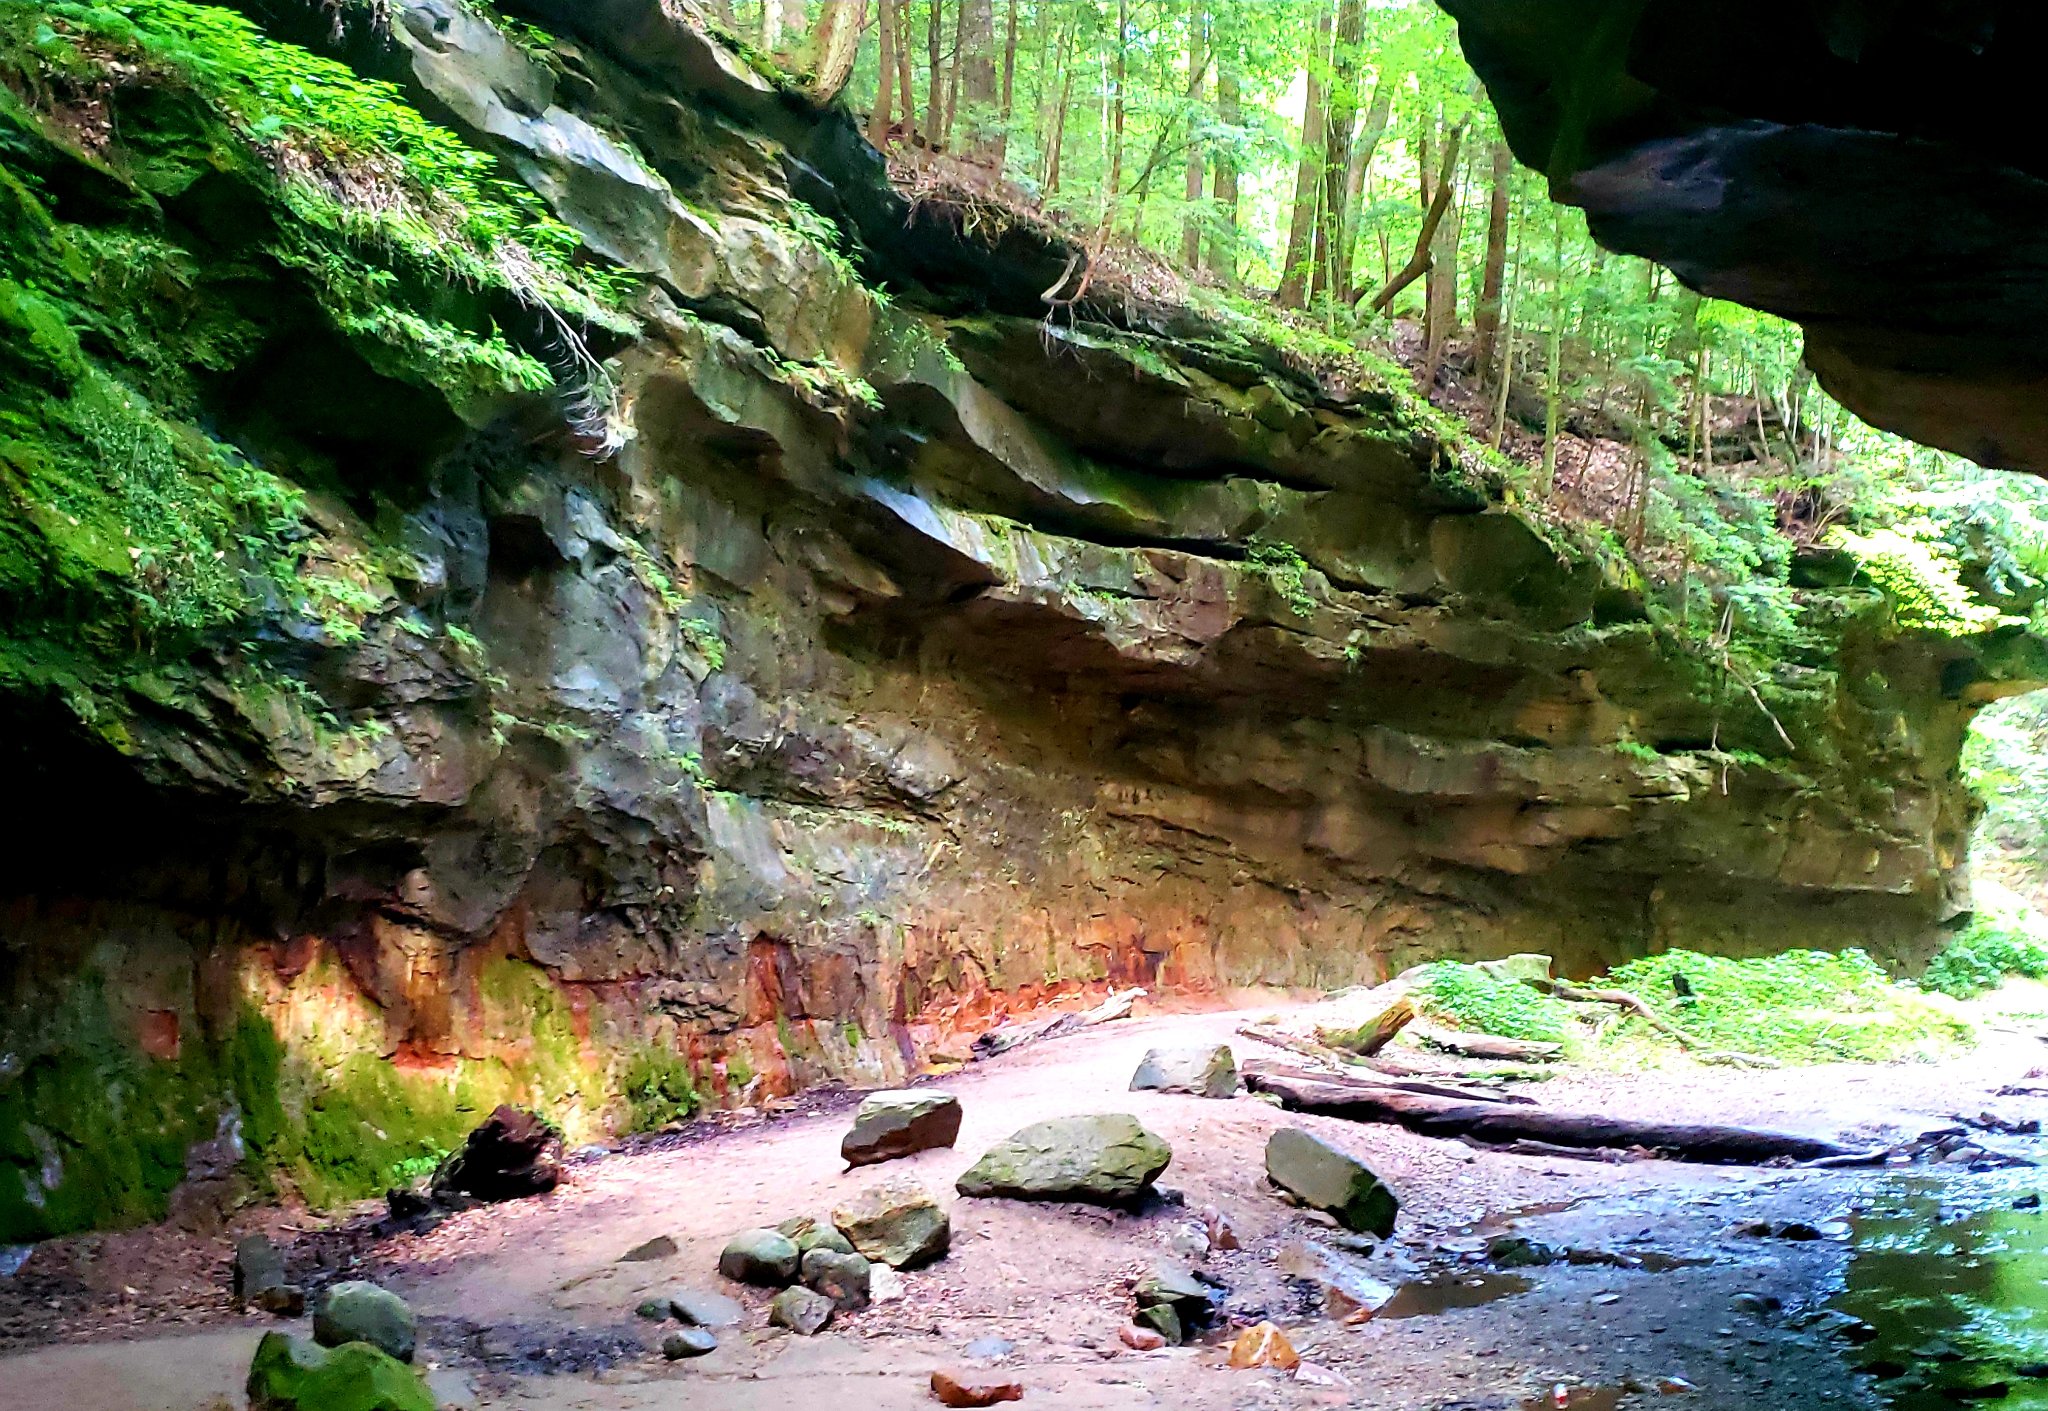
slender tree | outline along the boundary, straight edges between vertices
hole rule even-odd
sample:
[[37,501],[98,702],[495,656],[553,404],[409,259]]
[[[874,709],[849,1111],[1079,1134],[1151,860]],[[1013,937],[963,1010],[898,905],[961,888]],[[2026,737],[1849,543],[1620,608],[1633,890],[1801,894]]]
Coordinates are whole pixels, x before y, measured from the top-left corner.
[[[886,145],[893,119],[892,104],[895,82],[895,60],[896,26],[893,0],[881,0],[879,10],[878,37],[878,79],[877,94],[868,125],[868,140],[879,149]],[[905,107],[909,107],[911,96],[905,93]],[[775,8],[771,0],[770,9]]]
[[1230,130],[1230,145],[1215,155],[1213,185],[1213,228],[1209,265],[1227,287],[1235,287],[1238,279],[1238,254],[1240,221],[1238,157],[1236,151],[1236,132],[1243,120],[1238,64],[1219,34],[1216,92],[1216,115],[1219,126]]
[[1474,316],[1474,365],[1482,382],[1492,379],[1508,253],[1509,188],[1513,173],[1512,158],[1504,140],[1496,140],[1492,149],[1491,194],[1482,285]]
[[1343,288],[1340,250],[1346,222],[1347,181],[1359,103],[1364,15],[1363,0],[1341,0],[1336,13],[1327,117],[1319,175],[1321,186],[1314,229],[1312,296]]
[[1303,308],[1306,302],[1320,194],[1325,141],[1325,83],[1335,18],[1329,9],[1321,9],[1307,68],[1308,76],[1298,165],[1286,250],[1276,302],[1284,308]]

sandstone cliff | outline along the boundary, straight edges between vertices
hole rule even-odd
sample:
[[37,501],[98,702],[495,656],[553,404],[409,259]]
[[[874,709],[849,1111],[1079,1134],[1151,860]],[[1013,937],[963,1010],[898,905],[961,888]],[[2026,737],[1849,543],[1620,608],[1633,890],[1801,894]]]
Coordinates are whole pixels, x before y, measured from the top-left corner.
[[[899,198],[855,129],[644,0],[519,5],[516,25],[444,0],[393,0],[388,27],[354,7],[138,3],[0,9],[0,488],[0,680],[18,821],[0,876],[0,1242],[204,1206],[223,1182],[281,1177],[318,1202],[369,1193],[424,1162],[501,1097],[538,1103],[579,1139],[827,1079],[882,1082],[1006,1007],[1104,981],[1182,990],[1354,984],[1427,956],[1547,950],[1578,971],[1669,944],[1733,951],[1849,943],[1910,959],[1956,909],[1971,806],[1954,766],[1973,709],[2048,675],[2038,644],[2008,632],[1963,640],[1901,630],[1873,589],[1810,590],[1776,636],[1726,642],[1704,601],[1684,623],[1656,616],[1623,558],[1518,506],[1511,476],[1410,395],[1398,369],[1317,366],[1236,323],[1107,293],[1049,319],[1044,298],[1076,255],[1047,231]],[[302,91],[264,88],[265,56],[334,55]]]

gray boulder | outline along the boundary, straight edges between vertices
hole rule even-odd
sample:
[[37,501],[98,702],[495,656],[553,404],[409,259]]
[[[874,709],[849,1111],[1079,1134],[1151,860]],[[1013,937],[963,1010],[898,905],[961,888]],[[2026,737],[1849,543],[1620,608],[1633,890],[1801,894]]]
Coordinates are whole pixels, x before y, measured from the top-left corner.
[[368,1281],[347,1281],[330,1286],[320,1294],[314,1310],[313,1335],[316,1343],[329,1349],[355,1342],[366,1342],[401,1362],[413,1361],[417,1338],[415,1317],[402,1297]]
[[1299,1129],[1282,1129],[1271,1136],[1265,1155],[1268,1180],[1307,1206],[1327,1212],[1347,1229],[1384,1238],[1392,1233],[1399,1207],[1398,1199],[1365,1164]]
[[1147,1053],[1135,1072],[1130,1085],[1132,1091],[1159,1091],[1219,1099],[1233,1097],[1238,1089],[1238,1075],[1234,1054],[1227,1045],[1179,1049],[1155,1049]]
[[786,1289],[776,1295],[770,1306],[769,1318],[771,1325],[785,1328],[804,1336],[811,1336],[824,1329],[831,1321],[836,1306],[830,1298],[801,1286]]
[[1129,1115],[1111,1114],[1054,1119],[1030,1125],[991,1149],[956,1183],[959,1194],[1033,1200],[1075,1200],[1110,1205],[1136,1204],[1171,1159],[1171,1147]]
[[796,1245],[800,1257],[818,1247],[849,1255],[857,1252],[846,1238],[828,1222],[822,1222],[809,1217],[798,1217],[781,1222],[776,1228]]
[[800,1256],[796,1246],[788,1237],[775,1230],[757,1229],[743,1232],[732,1239],[721,1253],[718,1264],[719,1274],[737,1282],[771,1288],[785,1287],[794,1281],[798,1271]]
[[802,1282],[808,1288],[829,1298],[839,1311],[856,1311],[869,1305],[871,1281],[869,1261],[857,1253],[844,1254],[821,1248],[814,1249],[803,1256],[801,1271]]
[[914,1268],[943,1257],[950,1247],[950,1220],[946,1211],[918,1184],[899,1180],[870,1187],[833,1210],[833,1223],[861,1255],[896,1269]]
[[926,1089],[876,1092],[866,1096],[856,1114],[853,1126],[842,1141],[841,1155],[851,1168],[896,1159],[930,1149],[951,1148],[959,1134],[963,1113],[958,1098],[944,1092]]

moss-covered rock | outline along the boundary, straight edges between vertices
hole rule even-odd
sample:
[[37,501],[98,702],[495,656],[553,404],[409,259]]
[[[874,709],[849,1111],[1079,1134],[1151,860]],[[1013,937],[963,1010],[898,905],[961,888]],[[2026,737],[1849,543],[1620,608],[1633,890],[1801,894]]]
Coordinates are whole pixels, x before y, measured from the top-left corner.
[[352,1342],[331,1349],[284,1333],[265,1333],[254,1357],[246,1387],[251,1411],[435,1411],[435,1399],[412,1368],[365,1342]]

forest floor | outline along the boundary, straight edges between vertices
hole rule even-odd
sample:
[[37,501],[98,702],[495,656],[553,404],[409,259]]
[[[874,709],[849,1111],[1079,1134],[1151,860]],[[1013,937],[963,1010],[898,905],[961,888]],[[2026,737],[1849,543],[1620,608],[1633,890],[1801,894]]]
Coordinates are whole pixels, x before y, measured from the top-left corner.
[[[1492,1408],[1669,1405],[1673,1410],[1887,1405],[1854,1365],[1872,1356],[1850,1319],[1824,1313],[1830,1301],[1892,1306],[1859,1270],[1910,1283],[1922,1275],[1874,1262],[1857,1231],[1932,1193],[1926,1222],[2030,1205],[2037,1171],[1755,1169],[1511,1156],[1380,1127],[1284,1113],[1258,1099],[1208,1100],[1125,1090],[1138,1059],[1151,1047],[1229,1041],[1242,1059],[1276,1057],[1233,1031],[1255,1011],[1148,1016],[1033,1045],[943,1078],[966,1112],[957,1147],[848,1173],[836,1155],[850,1105],[843,1099],[748,1125],[714,1124],[575,1163],[554,1195],[461,1212],[422,1236],[267,1212],[303,1277],[373,1277],[406,1296],[422,1318],[422,1361],[444,1406],[574,1408],[923,1408],[933,1368],[990,1364],[1024,1384],[1026,1408]],[[16,1411],[209,1411],[242,1405],[239,1389],[257,1338],[278,1320],[235,1315],[225,1292],[229,1241],[157,1231],[50,1243],[0,1287],[0,1399]],[[1953,1062],[1749,1072],[1684,1064],[1630,1075],[1569,1068],[1531,1089],[1545,1106],[1647,1118],[1749,1123],[1876,1145],[1989,1113],[2008,1120],[2048,1117],[2048,1096],[2000,1094],[2048,1061],[2042,1039],[2008,1030]],[[896,1175],[914,1177],[952,1206],[951,1256],[903,1277],[904,1297],[842,1318],[811,1339],[765,1327],[765,1298],[717,1278],[717,1252],[736,1230],[827,1212],[851,1191]],[[1129,1111],[1173,1145],[1168,1198],[1139,1213],[954,1198],[951,1183],[989,1144],[1042,1117]],[[1313,1244],[1347,1253],[1326,1221],[1278,1200],[1262,1177],[1267,1136],[1295,1124],[1364,1159],[1402,1195],[1400,1229],[1357,1268],[1401,1290],[1370,1322],[1326,1317],[1319,1290],[1297,1278]],[[1304,1377],[1227,1368],[1221,1344],[1138,1353],[1121,1344],[1133,1280],[1162,1261],[1192,1260],[1229,1286],[1233,1322],[1276,1321],[1317,1370]],[[708,1357],[670,1365],[656,1352],[662,1331],[633,1313],[643,1298],[686,1285],[746,1300],[751,1316]],[[1485,1263],[1489,1238],[1515,1233],[1596,1260],[1503,1271]],[[1243,1248],[1204,1253],[1202,1210],[1221,1211]],[[679,1246],[667,1259],[623,1263],[625,1251],[661,1234]],[[2047,1381],[2008,1387],[2006,1406],[2048,1405]],[[1976,1136],[1987,1146],[2025,1155],[2029,1139]],[[1960,1357],[1921,1345],[1905,1361]],[[1792,1239],[1754,1230],[1791,1221]]]

